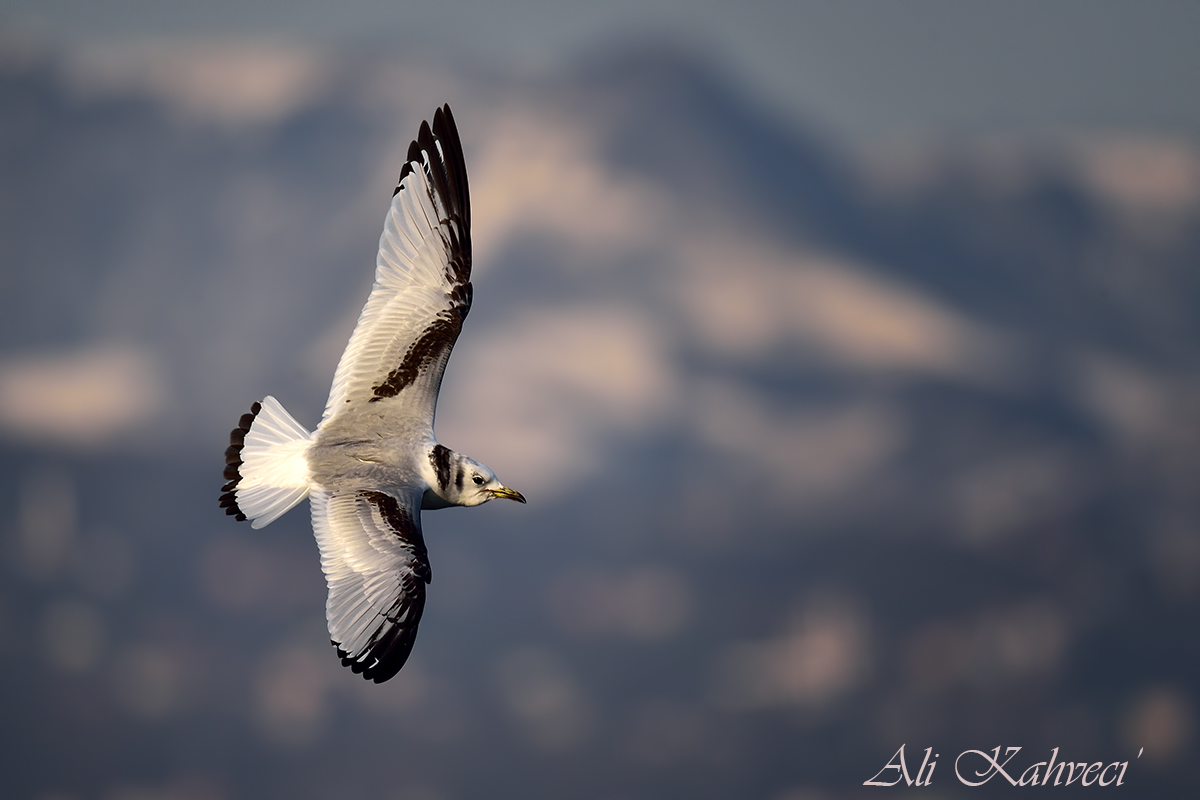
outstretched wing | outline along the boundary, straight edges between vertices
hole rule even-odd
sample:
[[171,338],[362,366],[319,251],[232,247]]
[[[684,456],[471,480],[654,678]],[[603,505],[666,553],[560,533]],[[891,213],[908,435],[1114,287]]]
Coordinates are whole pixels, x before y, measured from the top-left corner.
[[379,684],[398,674],[411,652],[424,606],[426,584],[432,579],[420,525],[420,493],[415,489],[397,493],[367,490],[314,491],[311,496],[312,521],[329,590],[326,612],[331,639],[344,665]]
[[375,284],[336,371],[322,423],[368,403],[378,403],[381,410],[396,411],[431,423],[444,369],[470,307],[472,295],[469,193],[464,158],[454,119],[448,105],[436,111],[432,127],[423,121],[417,140],[411,143],[385,223],[377,259]]

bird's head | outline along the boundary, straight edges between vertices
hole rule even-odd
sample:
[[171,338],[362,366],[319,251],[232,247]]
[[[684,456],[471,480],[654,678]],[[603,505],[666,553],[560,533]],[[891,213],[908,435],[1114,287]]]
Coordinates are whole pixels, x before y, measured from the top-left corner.
[[488,467],[465,456],[460,459],[457,467],[454,484],[449,490],[456,495],[453,500],[457,505],[468,506],[477,506],[495,498],[503,498],[525,503],[527,502],[521,493],[502,484]]

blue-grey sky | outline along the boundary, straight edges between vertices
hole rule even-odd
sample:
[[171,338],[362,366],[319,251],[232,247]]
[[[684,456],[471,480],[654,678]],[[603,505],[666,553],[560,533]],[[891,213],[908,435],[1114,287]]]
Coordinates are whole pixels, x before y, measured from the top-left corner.
[[529,0],[501,3],[466,0],[412,3],[383,0],[213,0],[185,3],[150,0],[5,0],[0,7],[0,29],[49,42],[116,40],[149,36],[206,35],[271,36],[330,43],[394,40],[398,47],[419,45],[511,69],[551,69],[580,52],[595,52],[622,38],[668,37],[713,54],[754,93],[791,117],[810,119],[834,133],[861,138],[913,133],[1078,128],[1200,136],[1200,47],[1200,2],[1089,0],[1014,0],[972,4],[955,0],[842,0],[822,2],[623,0],[602,3]]

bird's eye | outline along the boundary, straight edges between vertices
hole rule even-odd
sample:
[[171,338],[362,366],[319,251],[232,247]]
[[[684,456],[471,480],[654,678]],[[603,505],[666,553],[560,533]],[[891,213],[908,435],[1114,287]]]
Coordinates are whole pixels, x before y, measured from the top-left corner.
[[484,485],[485,481],[482,476],[476,474],[473,478],[473,482],[477,485]]

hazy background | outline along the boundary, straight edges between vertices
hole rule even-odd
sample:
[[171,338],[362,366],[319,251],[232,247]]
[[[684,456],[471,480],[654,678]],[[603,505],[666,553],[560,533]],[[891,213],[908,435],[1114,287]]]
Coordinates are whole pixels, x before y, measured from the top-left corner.
[[[144,3],[7,3],[0,11],[0,626],[0,768],[7,796],[45,800],[237,800],[243,798],[747,798],[815,800],[900,791],[862,787],[900,747],[941,754],[928,798],[1007,796],[1007,783],[969,790],[954,779],[953,758],[963,750],[1023,746],[1013,762],[1131,760],[1123,796],[1184,796],[1195,787],[1200,613],[1200,227],[1198,7],[1188,4],[1023,3],[633,4],[584,5],[216,3],[183,7]],[[451,102],[463,135],[475,209],[476,303],[446,376],[437,428],[442,441],[484,461],[531,502],[424,515],[434,579],[414,656],[397,679],[375,687],[338,666],[323,627],[324,585],[305,507],[258,532],[221,515],[216,503],[228,431],[253,400],[271,392],[308,426],[318,420],[335,364],[369,288],[379,227],[408,142],[439,103]]]

